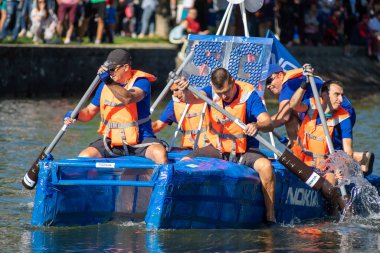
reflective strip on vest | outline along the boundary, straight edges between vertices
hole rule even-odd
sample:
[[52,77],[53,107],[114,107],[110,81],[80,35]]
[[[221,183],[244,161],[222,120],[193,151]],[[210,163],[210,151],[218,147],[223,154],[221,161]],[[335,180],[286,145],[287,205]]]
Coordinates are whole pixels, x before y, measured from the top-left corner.
[[[198,133],[198,129],[194,129],[192,130],[182,130],[180,131],[184,134],[196,134]],[[207,127],[202,127],[199,132],[202,133],[207,131]]]

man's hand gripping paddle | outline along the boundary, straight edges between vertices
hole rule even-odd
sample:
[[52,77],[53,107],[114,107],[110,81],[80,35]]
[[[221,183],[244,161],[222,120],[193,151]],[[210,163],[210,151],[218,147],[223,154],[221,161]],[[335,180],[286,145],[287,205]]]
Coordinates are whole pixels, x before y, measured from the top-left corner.
[[[299,178],[308,185],[315,190],[320,190],[325,198],[329,200],[333,203],[338,203],[340,210],[343,210],[345,205],[343,200],[339,193],[338,189],[332,185],[322,177],[313,171],[310,167],[305,164],[295,156],[288,150],[286,150],[282,153],[267,141],[261,136],[258,134],[254,137],[262,144],[277,155],[279,156],[278,161]],[[193,93],[193,94],[201,99],[217,110],[244,130],[246,126],[242,121],[231,114],[218,105],[210,99],[195,88],[190,85],[186,88]]]
[[[22,181],[22,184],[26,189],[31,190],[35,187],[37,183],[38,175],[40,169],[39,165],[39,161],[44,160],[51,160],[53,159],[50,153],[52,152],[56,145],[58,143],[65,133],[68,125],[64,124],[53,140],[48,147],[43,148],[42,152],[39,155],[28,171],[25,175]],[[97,75],[84,95],[71,114],[70,119],[76,119],[81,108],[91,95],[92,93],[100,83],[102,81],[98,75]],[[107,61],[103,66],[107,67]]]

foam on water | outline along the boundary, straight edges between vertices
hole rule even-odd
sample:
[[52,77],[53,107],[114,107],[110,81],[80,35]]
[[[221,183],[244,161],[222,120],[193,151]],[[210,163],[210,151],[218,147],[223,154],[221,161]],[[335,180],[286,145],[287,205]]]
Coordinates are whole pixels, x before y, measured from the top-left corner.
[[329,168],[328,171],[332,172],[337,170],[341,171],[343,178],[339,180],[338,187],[347,186],[347,189],[351,189],[349,194],[350,198],[344,210],[340,219],[340,222],[362,218],[371,219],[380,219],[380,198],[377,189],[364,178],[359,163],[349,156],[343,151],[338,150],[331,154],[323,163]]

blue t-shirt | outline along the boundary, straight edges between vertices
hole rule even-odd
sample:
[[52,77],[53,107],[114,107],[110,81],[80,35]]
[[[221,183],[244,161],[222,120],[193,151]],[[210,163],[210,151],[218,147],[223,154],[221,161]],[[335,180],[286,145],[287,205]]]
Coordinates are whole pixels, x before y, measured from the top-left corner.
[[165,109],[163,113],[159,118],[159,120],[169,125],[172,125],[173,121],[175,123],[177,123],[177,120],[175,116],[174,107],[174,101],[172,100],[170,100]]
[[[333,145],[335,150],[343,150],[342,138],[346,138],[353,139],[352,128],[352,126],[350,118],[347,118],[334,127],[332,138]],[[319,116],[320,115],[317,115],[316,124],[321,124],[321,120]],[[303,102],[308,106],[309,109],[310,105],[310,99],[308,99]],[[327,121],[328,117],[326,117]]]
[[[133,87],[137,87],[144,91],[144,98],[140,101],[137,104],[138,120],[146,118],[150,116],[150,110],[151,88],[151,83],[145,78],[138,78],[134,83]],[[151,120],[139,125],[139,142],[146,138],[155,137],[152,128],[151,124]],[[98,107],[100,106],[100,99],[102,90],[104,86],[103,81],[99,86],[96,92],[94,97],[91,102],[94,105]]]
[[[280,103],[285,100],[290,100],[303,81],[306,81],[306,77],[302,76],[303,77],[291,79],[287,81],[283,84],[282,89],[279,96],[279,103]],[[352,127],[353,127],[356,121],[356,115],[355,111],[350,102],[346,97],[343,97],[343,101],[341,105],[350,115],[350,118]],[[313,94],[311,86],[309,85],[306,90],[303,100],[304,101],[314,96],[313,95]],[[318,77],[314,77],[315,82],[318,92],[321,88],[324,82],[319,78]]]
[[[252,92],[252,93],[246,102],[246,124],[250,123],[257,122],[257,117],[262,113],[267,111],[262,102],[260,97],[259,96],[256,92]],[[259,147],[259,143],[254,137],[248,136],[247,137],[247,149],[250,148],[257,148]],[[206,94],[207,94],[208,98],[212,99],[212,86],[208,86],[202,89]],[[237,87],[237,91],[233,101],[237,98],[239,91],[240,87],[238,85]],[[228,105],[228,104],[224,102],[224,106]]]

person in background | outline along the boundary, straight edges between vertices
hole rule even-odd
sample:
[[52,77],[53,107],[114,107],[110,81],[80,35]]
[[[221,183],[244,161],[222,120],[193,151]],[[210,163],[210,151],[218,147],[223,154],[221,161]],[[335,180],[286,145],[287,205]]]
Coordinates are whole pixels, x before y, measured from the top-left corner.
[[131,37],[134,32],[134,26],[133,22],[134,16],[134,6],[133,1],[131,1],[127,2],[123,0],[123,11],[120,13],[119,18],[122,22],[121,27],[121,36],[126,36]]
[[13,17],[15,21],[15,22],[12,33],[12,37],[11,39],[12,41],[16,41],[17,39],[21,24],[21,18],[24,1],[22,0],[7,0],[6,5],[6,18],[3,25],[2,29],[0,33],[0,41],[4,39],[7,35],[8,31],[11,27],[10,27],[12,19]]
[[91,15],[92,10],[91,9],[91,5],[90,0],[82,0],[81,4],[80,5],[81,8],[80,15],[78,23],[78,27],[77,40],[79,43],[83,43],[86,32],[88,32],[88,29],[90,20],[92,13]]
[[372,32],[373,40],[373,54],[376,58],[377,61],[380,62],[380,10],[378,10],[375,14],[375,16],[369,21],[368,26],[371,32]]
[[151,82],[156,80],[155,76],[141,71],[132,69],[132,60],[129,52],[122,49],[115,49],[108,54],[107,61],[99,68],[98,73],[102,81],[96,92],[94,97],[88,106],[79,111],[77,119],[71,119],[70,116],[72,112],[68,112],[64,118],[65,124],[69,125],[77,121],[87,122],[91,120],[100,112],[101,120],[98,132],[103,137],[91,143],[87,148],[80,152],[79,157],[90,157],[107,158],[130,155],[145,157],[152,160],[157,163],[164,164],[168,162],[166,151],[164,147],[154,135],[151,124],[150,115]]
[[197,19],[197,11],[195,8],[191,8],[188,12],[188,14],[184,21],[185,21],[184,26],[185,24],[186,32],[189,34],[202,34],[204,35],[209,33],[209,31],[207,30],[203,30],[202,32],[199,22],[195,19]]
[[32,36],[31,31],[30,33],[31,19],[31,12],[34,6],[34,0],[24,0],[25,2],[23,6],[21,16],[20,15],[21,20],[20,22],[21,26],[21,30],[18,36],[21,37],[27,35],[27,37],[31,38]]
[[315,4],[311,4],[309,8],[304,17],[304,21],[305,25],[304,29],[305,43],[307,45],[312,45],[317,46],[319,42],[319,30],[318,11],[317,4],[313,3]]
[[4,24],[6,17],[6,2],[8,1],[4,0],[0,0],[0,33],[2,30],[2,28]]
[[343,17],[340,9],[336,8],[329,17],[326,23],[326,28],[325,32],[323,36],[323,39],[326,45],[343,45],[344,43],[344,17]]
[[37,0],[36,7],[32,10],[31,15],[32,24],[31,31],[33,35],[33,43],[39,44],[45,42],[49,43],[52,39],[55,34],[58,21],[56,16],[50,8],[49,10],[46,0]]
[[76,18],[76,14],[79,1],[80,0],[58,0],[58,19],[57,32],[59,37],[62,38],[63,24],[64,23],[66,14],[68,15],[69,27],[68,27],[64,41],[64,44],[69,44],[71,41],[72,34],[74,30],[74,23]]
[[149,33],[149,37],[154,37],[155,33],[155,10],[158,4],[158,0],[142,0],[142,2],[141,6],[143,10],[142,17],[142,26],[140,34],[138,36],[139,39],[145,38],[146,34]]
[[105,23],[106,41],[109,43],[114,43],[114,38],[116,22],[116,9],[114,5],[113,4],[113,0],[106,0],[106,6]]
[[209,31],[207,30],[202,31],[200,25],[196,19],[197,15],[197,11],[195,8],[191,8],[188,13],[188,16],[170,31],[169,36],[169,41],[174,44],[178,45],[178,49],[179,51],[177,55],[178,59],[182,61],[185,59],[185,54],[187,46],[188,46],[187,35],[191,33],[194,34],[202,34],[204,35],[209,33]]
[[[320,162],[326,159],[327,155],[329,154],[329,150],[322,124],[318,111],[315,99],[312,97],[302,101],[306,91],[307,83],[298,88],[290,100],[290,108],[300,113],[307,113],[298,132],[298,137],[293,149],[294,153],[301,161],[326,173],[327,168]],[[343,84],[338,81],[331,80],[324,83],[320,90],[321,96],[321,106],[326,118],[329,134],[332,140],[333,144],[335,150],[342,150],[352,157],[356,160],[353,150],[353,143],[352,126],[349,113],[342,107],[344,90]],[[333,185],[335,185],[335,175],[331,172],[327,172],[324,177]],[[374,156],[371,152],[367,162],[373,164],[374,160]],[[365,156],[363,153],[363,160]]]
[[106,0],[90,0],[91,12],[90,11],[91,15],[90,17],[94,17],[96,21],[97,25],[96,33],[96,37],[94,43],[97,44],[101,44],[104,30],[104,21],[106,4]]
[[[243,130],[236,124],[212,107],[210,109],[210,125],[207,136],[211,144],[193,151],[188,154],[184,159],[196,157],[208,157],[217,158],[245,165],[257,171],[260,177],[266,210],[266,219],[269,226],[276,223],[274,207],[275,178],[272,165],[269,159],[258,150],[259,144],[254,137],[259,131],[264,132],[269,132],[273,130],[271,120],[260,98],[254,90],[253,85],[235,80],[225,68],[217,68],[211,74],[211,86],[203,88],[200,92],[205,95],[246,124],[246,128]],[[189,85],[186,79],[182,78],[175,81],[173,85],[184,91],[186,101],[190,103],[203,102],[201,99],[195,97],[191,92],[186,89]]]
[[373,37],[372,33],[368,27],[369,17],[368,15],[363,15],[359,22],[355,27],[354,29],[352,38],[351,43],[355,45],[361,45],[366,47],[367,51],[367,56],[370,57],[372,56],[373,46]]
[[[220,25],[227,8],[228,4],[229,4],[228,1],[220,0],[212,0],[213,4],[213,10],[215,13],[215,25],[216,31]],[[228,28],[230,34],[234,34],[235,30],[235,15],[231,15],[230,24]]]

